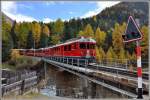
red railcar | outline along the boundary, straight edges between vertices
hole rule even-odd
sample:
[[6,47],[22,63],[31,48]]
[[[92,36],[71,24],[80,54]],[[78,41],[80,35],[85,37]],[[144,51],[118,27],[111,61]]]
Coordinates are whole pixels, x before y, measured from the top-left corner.
[[81,37],[82,38],[77,38],[69,40],[64,43],[59,44],[49,47],[45,48],[35,49],[26,50],[26,51],[25,55],[32,56],[36,56],[41,57],[39,56],[48,57],[53,57],[51,56],[58,57],[71,57],[75,58],[73,57],[84,58],[95,58],[95,52],[96,54],[95,49],[96,42],[95,40],[91,38],[87,38]]

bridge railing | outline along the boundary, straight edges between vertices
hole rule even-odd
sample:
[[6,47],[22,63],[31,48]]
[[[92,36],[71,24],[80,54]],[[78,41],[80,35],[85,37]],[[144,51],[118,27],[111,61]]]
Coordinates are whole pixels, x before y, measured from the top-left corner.
[[[105,66],[109,67],[118,68],[124,69],[132,71],[136,71],[137,65],[136,66],[137,61],[136,60],[122,59],[116,59],[112,58],[102,59],[99,61],[93,61],[93,59],[89,59],[77,58],[73,58],[69,57],[71,58],[65,57],[47,57],[48,59],[63,63],[77,66],[84,67],[89,67],[88,65],[92,63],[100,66]],[[142,67],[144,68],[148,68],[148,62],[147,60],[143,60],[142,63]]]
[[60,57],[47,57],[47,59],[53,60],[59,62],[61,62],[67,64],[79,66],[85,67],[88,66],[89,62],[89,60],[87,59],[78,58],[74,58]]

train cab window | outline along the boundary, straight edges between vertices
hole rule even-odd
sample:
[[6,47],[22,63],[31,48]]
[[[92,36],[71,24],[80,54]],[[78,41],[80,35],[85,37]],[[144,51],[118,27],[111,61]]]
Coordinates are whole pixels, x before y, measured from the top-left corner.
[[85,43],[81,43],[80,45],[80,49],[86,49],[86,44]]
[[90,44],[90,49],[95,49],[95,45],[94,44]]

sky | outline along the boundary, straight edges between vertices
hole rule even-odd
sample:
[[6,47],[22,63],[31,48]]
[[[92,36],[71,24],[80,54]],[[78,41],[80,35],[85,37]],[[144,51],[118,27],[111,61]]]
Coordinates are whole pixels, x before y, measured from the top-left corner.
[[64,22],[65,20],[67,21],[72,18],[86,18],[95,15],[99,13],[104,9],[107,7],[110,7],[120,2],[118,1],[3,1],[1,2],[2,6],[2,12],[3,12],[12,19],[18,21],[16,22],[21,22],[25,21],[29,22],[36,21],[42,21],[45,23],[52,22],[50,21],[55,21],[59,18],[61,18]]

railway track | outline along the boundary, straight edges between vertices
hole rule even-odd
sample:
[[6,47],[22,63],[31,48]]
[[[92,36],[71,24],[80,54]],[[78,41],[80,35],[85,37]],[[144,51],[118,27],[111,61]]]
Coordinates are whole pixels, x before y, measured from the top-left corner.
[[[137,73],[135,71],[133,72],[130,71],[125,69],[117,68],[110,67],[97,65],[89,65],[88,68],[97,69],[103,71],[114,73],[121,74],[119,75],[124,75],[132,77],[137,77]],[[143,73],[142,76],[143,79],[148,80],[149,78],[149,74],[147,73]]]

